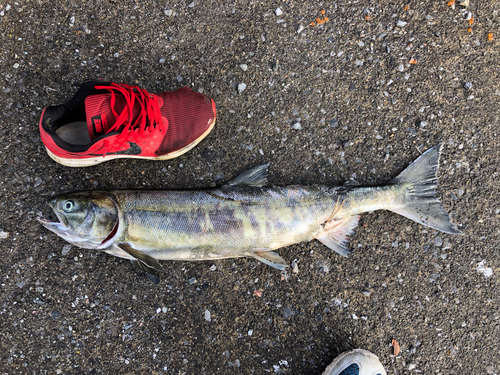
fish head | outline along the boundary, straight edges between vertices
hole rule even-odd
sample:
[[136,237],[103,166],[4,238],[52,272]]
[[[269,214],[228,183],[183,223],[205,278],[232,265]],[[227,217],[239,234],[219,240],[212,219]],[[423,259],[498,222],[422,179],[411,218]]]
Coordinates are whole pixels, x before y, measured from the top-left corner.
[[112,196],[106,192],[94,191],[96,192],[82,192],[63,194],[49,199],[48,204],[52,209],[58,220],[53,222],[42,217],[36,218],[44,227],[53,232],[70,243],[82,248],[95,249],[112,238],[116,234],[119,222],[119,214],[117,206]]

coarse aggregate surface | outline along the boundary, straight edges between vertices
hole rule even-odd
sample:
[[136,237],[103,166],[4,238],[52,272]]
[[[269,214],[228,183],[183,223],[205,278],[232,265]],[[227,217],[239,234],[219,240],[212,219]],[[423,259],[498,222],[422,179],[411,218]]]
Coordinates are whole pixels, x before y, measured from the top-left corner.
[[[499,112],[500,104],[500,8],[496,0],[471,1],[468,7],[446,5],[446,1],[263,1],[1,0],[0,5],[0,370],[1,374],[319,374],[340,352],[360,346],[377,354],[390,374],[500,374],[500,282]],[[363,214],[350,244],[352,255],[346,260],[316,241],[294,245],[278,252],[291,263],[296,258],[299,272],[282,273],[252,259],[232,259],[209,262],[161,262],[167,271],[157,286],[135,271],[128,261],[69,245],[37,223],[36,216],[49,213],[47,198],[66,191],[101,189],[190,189],[219,186],[246,169],[269,160],[271,184],[382,184],[392,179],[422,152],[439,142],[445,145],[441,155],[439,197],[463,235],[454,236],[432,230],[386,211]],[[56,164],[46,155],[37,127],[42,109],[69,99],[84,80],[93,78],[136,84],[154,93],[187,86],[211,96],[218,106],[218,122],[211,134],[189,153],[167,162],[117,160],[86,168],[69,168]],[[400,354],[393,356],[392,339],[400,343]]]

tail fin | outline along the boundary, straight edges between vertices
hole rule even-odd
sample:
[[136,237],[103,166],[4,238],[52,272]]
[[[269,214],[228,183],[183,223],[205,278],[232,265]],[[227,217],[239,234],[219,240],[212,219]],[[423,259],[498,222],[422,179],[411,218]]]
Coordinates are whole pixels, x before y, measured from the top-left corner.
[[398,176],[391,183],[405,187],[404,199],[404,204],[402,208],[393,211],[410,219],[419,223],[441,231],[452,234],[460,234],[461,232],[455,229],[451,223],[448,215],[435,195],[438,181],[436,174],[439,163],[439,158],[441,145],[437,145],[424,153],[411,164]]

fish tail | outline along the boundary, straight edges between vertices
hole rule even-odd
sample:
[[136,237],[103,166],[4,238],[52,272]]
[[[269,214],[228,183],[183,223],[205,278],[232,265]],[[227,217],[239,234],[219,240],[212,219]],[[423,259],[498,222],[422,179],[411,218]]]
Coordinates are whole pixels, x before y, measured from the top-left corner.
[[438,180],[436,173],[439,165],[439,160],[441,145],[437,145],[424,153],[405,169],[401,174],[391,181],[397,190],[403,189],[402,196],[402,204],[397,208],[391,210],[414,221],[446,233],[455,234],[460,234],[461,232],[454,228],[450,221],[450,217],[441,204],[436,196],[436,192]]

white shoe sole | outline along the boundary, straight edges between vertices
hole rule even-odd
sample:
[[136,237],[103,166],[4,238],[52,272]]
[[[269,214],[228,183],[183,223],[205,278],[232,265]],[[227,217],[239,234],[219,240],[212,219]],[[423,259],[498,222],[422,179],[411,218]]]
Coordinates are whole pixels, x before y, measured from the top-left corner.
[[376,355],[366,350],[361,349],[357,349],[342,354],[336,358],[334,360],[325,370],[322,375],[337,375],[350,365],[354,363],[358,364],[360,368],[360,375],[373,375],[378,374],[383,375],[387,375]]
[[215,125],[216,121],[216,117],[210,127],[198,138],[193,142],[183,148],[168,154],[156,157],[152,157],[128,155],[111,155],[103,157],[102,156],[90,158],[75,159],[65,158],[57,156],[46,147],[46,150],[50,158],[62,165],[70,167],[85,167],[97,165],[110,160],[127,158],[151,160],[169,160],[180,156],[189,151],[204,139],[211,131]]

